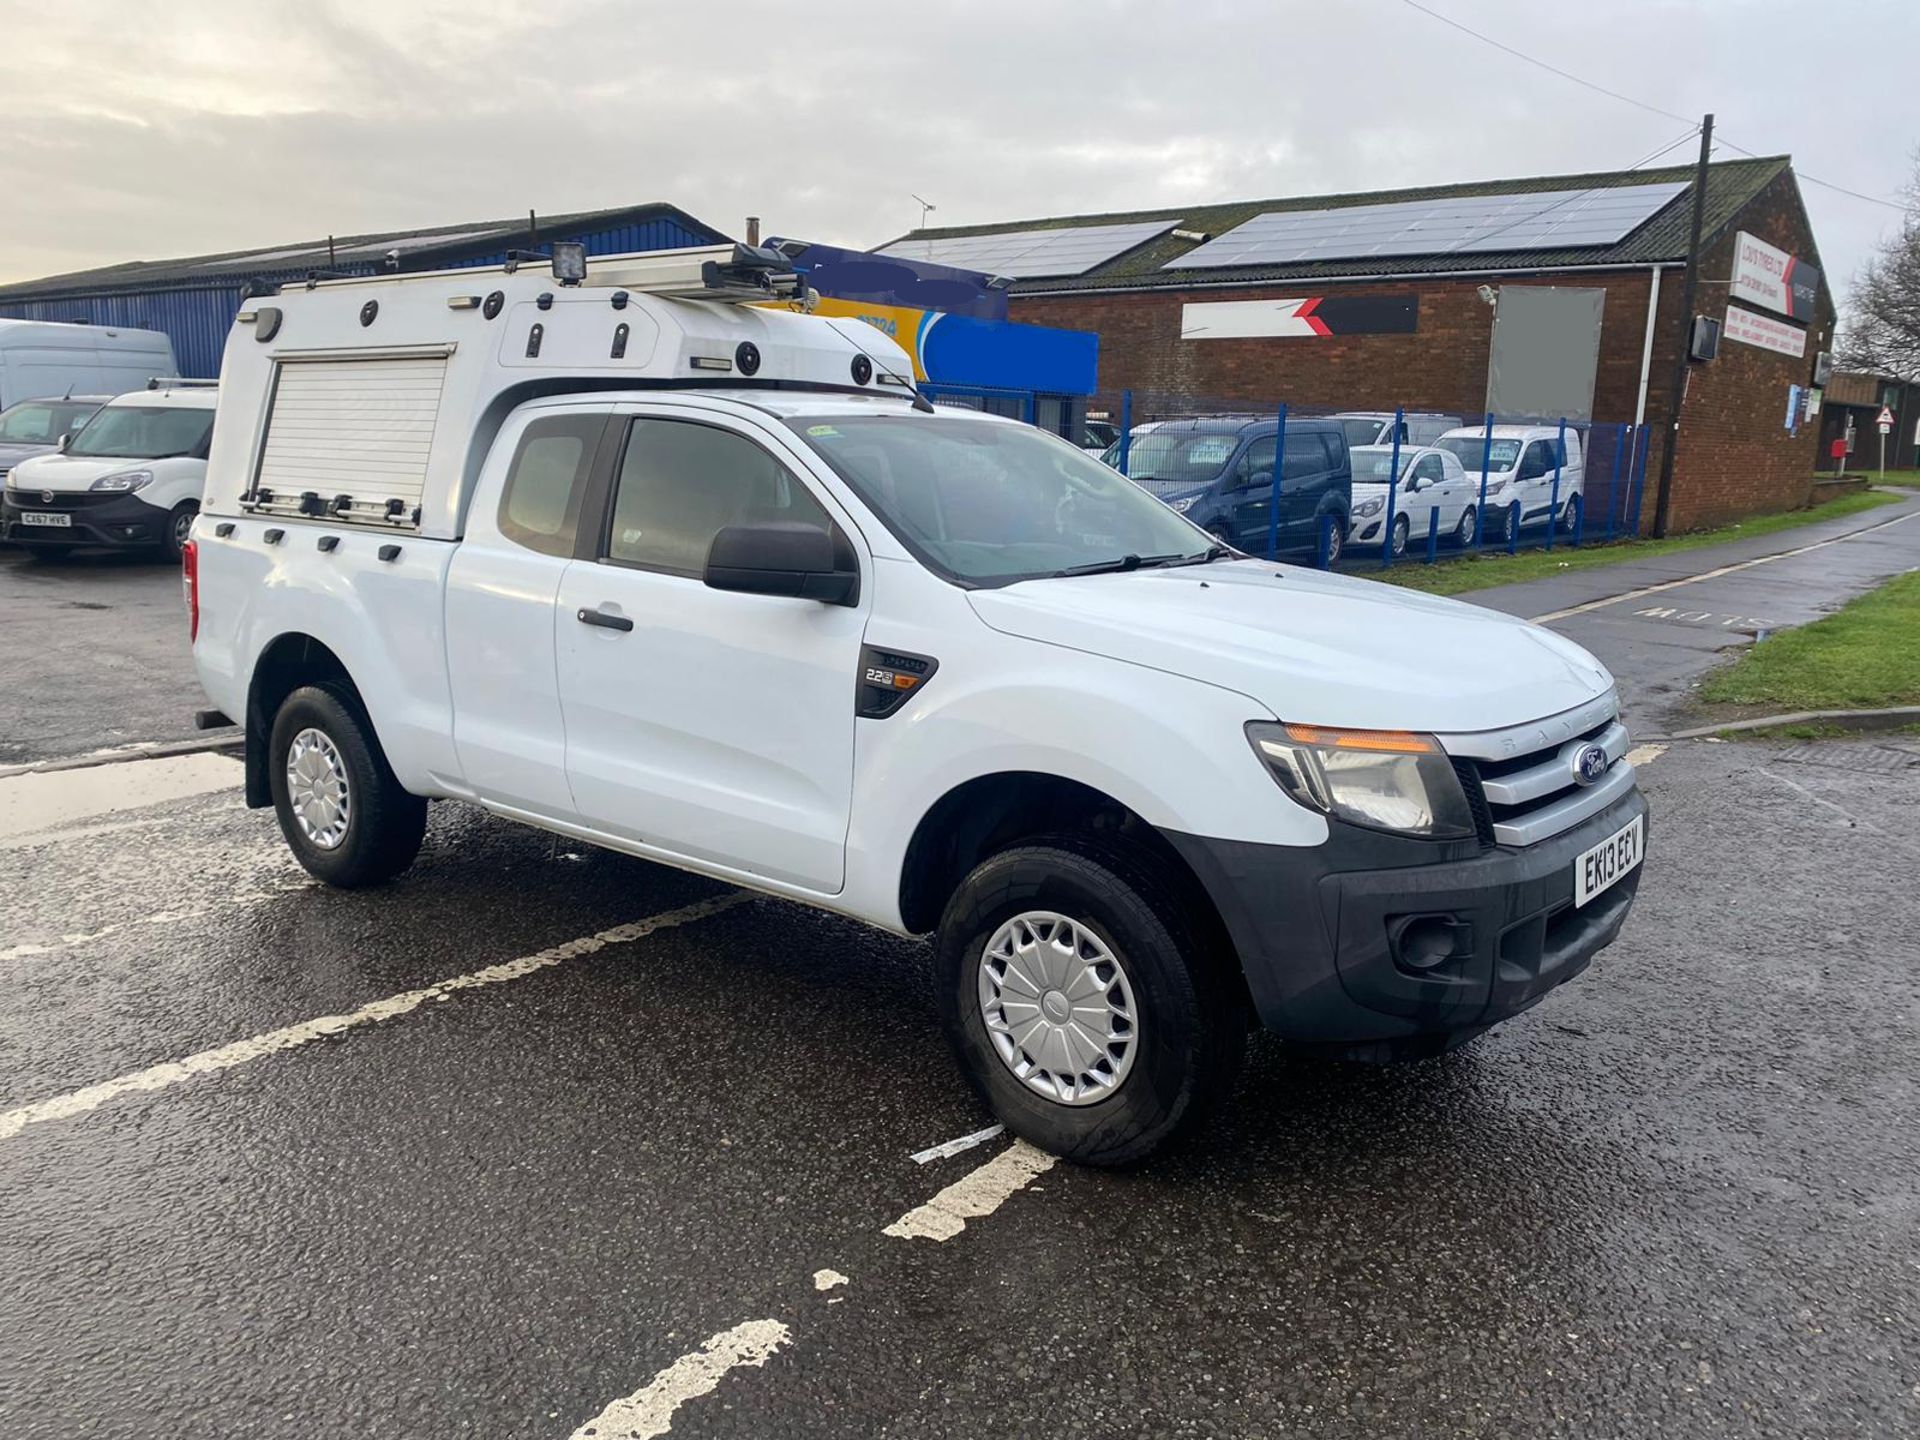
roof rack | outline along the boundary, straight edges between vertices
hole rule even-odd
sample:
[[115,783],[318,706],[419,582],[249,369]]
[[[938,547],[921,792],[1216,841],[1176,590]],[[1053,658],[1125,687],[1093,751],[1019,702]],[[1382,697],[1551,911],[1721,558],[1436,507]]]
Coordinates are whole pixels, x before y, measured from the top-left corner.
[[216,378],[210,379],[175,377],[149,377],[146,387],[149,391],[167,389],[202,387],[217,387],[221,382]]

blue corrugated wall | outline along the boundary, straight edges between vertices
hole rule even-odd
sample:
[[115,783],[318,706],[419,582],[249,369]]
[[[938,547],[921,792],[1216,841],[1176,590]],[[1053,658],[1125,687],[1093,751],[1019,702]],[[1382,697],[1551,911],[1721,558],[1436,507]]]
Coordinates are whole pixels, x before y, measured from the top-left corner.
[[[181,373],[187,377],[217,377],[227,335],[240,304],[245,277],[227,283],[204,283],[0,304],[0,317],[161,330],[171,338]],[[542,241],[577,240],[585,244],[590,256],[716,244],[724,237],[667,219],[656,220],[575,234],[542,233]],[[460,267],[498,266],[505,260],[504,252],[455,263]],[[261,276],[288,284],[304,278],[305,270]],[[371,274],[368,267],[347,267]],[[450,268],[428,262],[428,268]]]

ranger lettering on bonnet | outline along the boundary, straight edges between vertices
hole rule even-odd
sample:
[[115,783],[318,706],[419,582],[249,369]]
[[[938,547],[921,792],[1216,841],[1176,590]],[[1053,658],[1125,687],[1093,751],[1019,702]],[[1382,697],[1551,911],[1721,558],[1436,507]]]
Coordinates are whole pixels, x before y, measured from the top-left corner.
[[311,284],[254,302],[229,337],[205,501],[186,566],[197,670],[213,705],[246,725],[248,803],[273,808],[300,863],[335,886],[377,885],[411,864],[432,798],[460,798],[506,817],[934,941],[939,1004],[961,1063],[1011,1130],[1091,1164],[1136,1160],[1192,1129],[1230,1093],[1251,1019],[1296,1045],[1378,1060],[1435,1054],[1534,1004],[1618,935],[1640,880],[1646,821],[1610,675],[1570,641],[1505,615],[1367,582],[1247,559],[1066,440],[999,417],[933,407],[913,391],[907,355],[869,325],[809,315],[806,290],[779,253],[736,246],[594,260],[559,246],[547,264]]

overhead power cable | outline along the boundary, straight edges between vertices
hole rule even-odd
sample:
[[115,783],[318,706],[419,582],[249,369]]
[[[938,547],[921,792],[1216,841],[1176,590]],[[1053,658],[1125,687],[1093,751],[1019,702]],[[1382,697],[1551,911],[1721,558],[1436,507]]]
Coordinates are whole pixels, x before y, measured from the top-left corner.
[[[1685,123],[1690,118],[1609,88],[1535,57],[1482,32],[1463,24],[1417,0],[1402,0],[1403,4],[1465,35],[1522,61],[1596,93],[1647,112]],[[1905,214],[1912,208],[1900,202],[1864,193],[1820,178],[1796,167],[1794,173],[1801,180],[1844,195]],[[1725,147],[1749,158],[1760,158],[1755,152],[1722,140]]]

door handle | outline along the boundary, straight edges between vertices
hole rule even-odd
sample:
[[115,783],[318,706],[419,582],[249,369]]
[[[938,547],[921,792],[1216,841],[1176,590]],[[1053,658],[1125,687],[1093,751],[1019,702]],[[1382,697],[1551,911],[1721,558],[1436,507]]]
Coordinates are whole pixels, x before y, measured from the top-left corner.
[[630,632],[633,628],[633,622],[630,618],[598,609],[581,608],[576,613],[576,617],[581,623],[622,632]]

